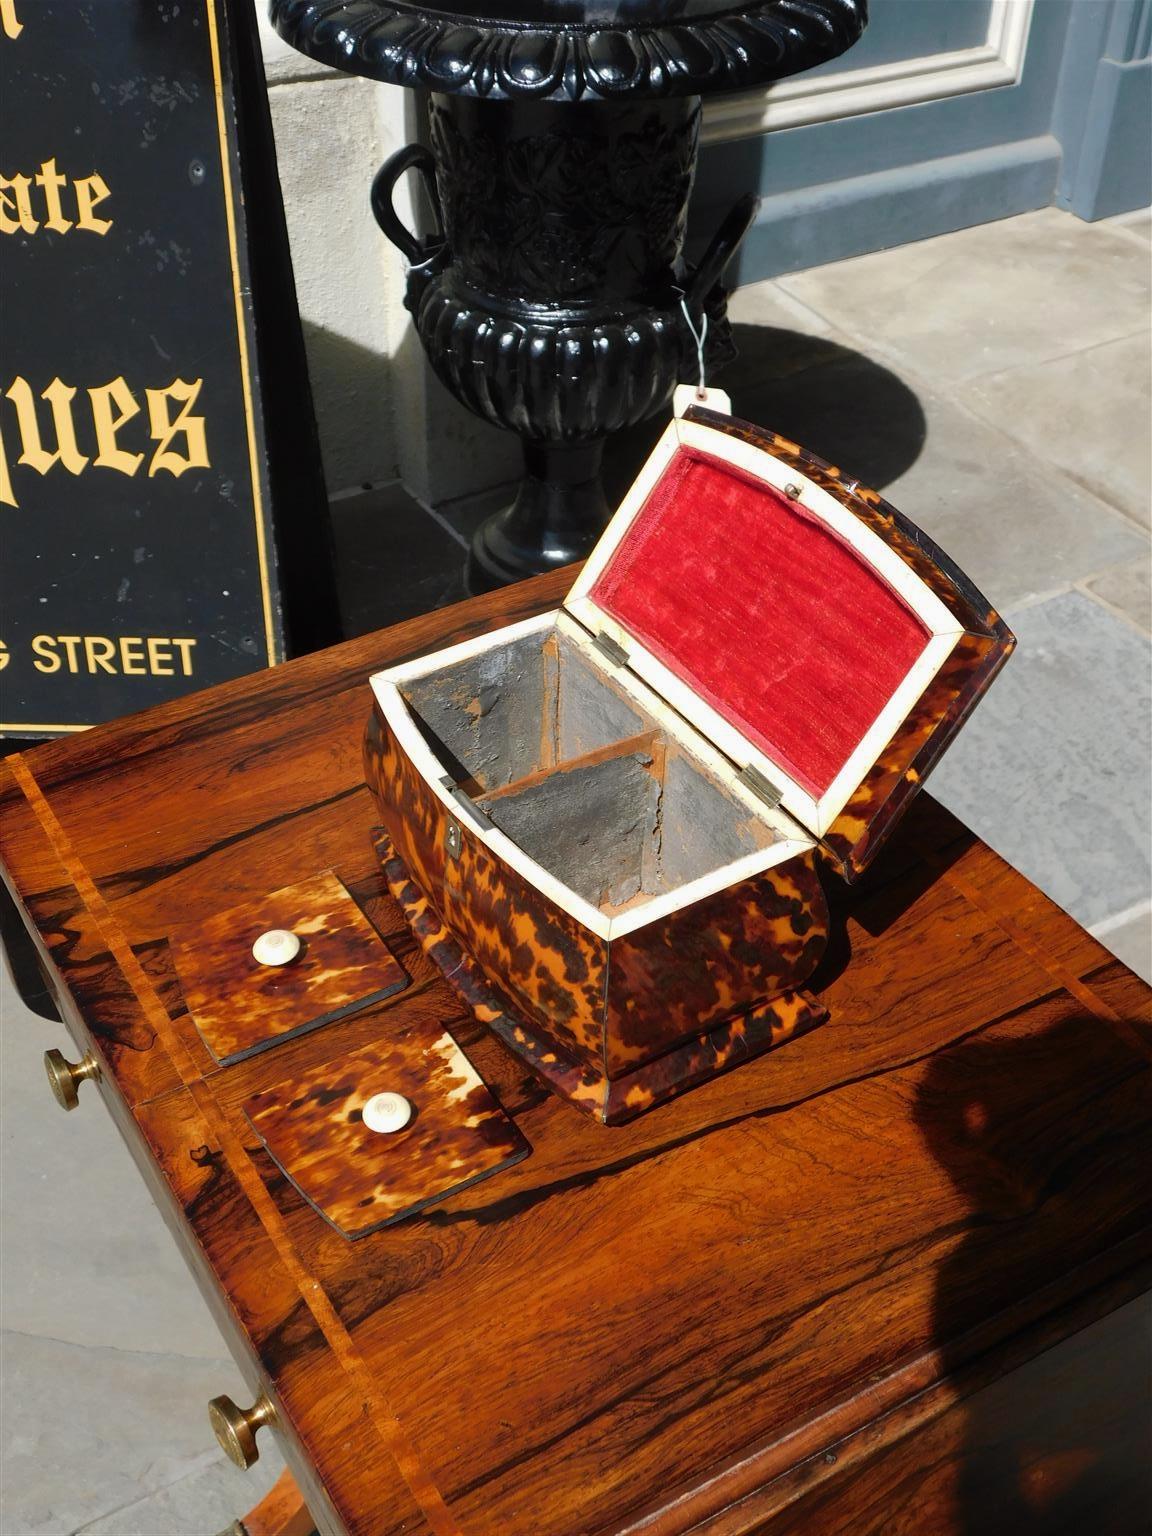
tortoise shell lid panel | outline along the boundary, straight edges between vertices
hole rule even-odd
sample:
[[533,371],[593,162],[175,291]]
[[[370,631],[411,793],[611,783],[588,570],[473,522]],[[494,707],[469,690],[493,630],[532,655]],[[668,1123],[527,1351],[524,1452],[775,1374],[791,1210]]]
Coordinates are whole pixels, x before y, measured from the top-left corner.
[[[410,1013],[390,1015],[391,1036],[254,1093],[243,1105],[249,1121],[280,1170],[327,1220],[350,1238],[366,1235],[527,1156],[529,1144],[497,1103],[450,1033],[437,1023]],[[372,1117],[372,1106],[384,1094],[406,1100],[411,1119],[394,1129],[381,1127]]]
[[[168,938],[173,961],[193,1023],[217,1062],[227,1066],[378,1001],[407,986],[409,979],[372,924],[334,873],[329,871],[230,908],[196,924],[175,929]],[[271,929],[293,933],[302,944],[298,956],[287,964],[261,964],[252,951],[255,940]]]
[[923,652],[931,630],[862,554],[810,512],[756,478],[699,451],[680,448],[589,593],[595,603],[816,800],[826,792]]

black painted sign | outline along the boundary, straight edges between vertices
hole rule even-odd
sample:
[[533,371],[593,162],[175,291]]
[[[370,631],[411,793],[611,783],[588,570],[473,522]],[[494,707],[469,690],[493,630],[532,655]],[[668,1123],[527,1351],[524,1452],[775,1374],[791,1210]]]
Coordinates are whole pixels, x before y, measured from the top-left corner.
[[[333,635],[322,494],[250,3],[236,36],[225,0],[0,0],[0,301],[3,307],[0,410],[0,733],[34,737],[71,730],[281,661],[291,644],[284,600],[284,569],[308,571],[316,591],[302,646]],[[277,508],[276,434],[261,376],[279,367],[280,432],[287,432],[288,509]],[[247,69],[248,104],[238,95]]]

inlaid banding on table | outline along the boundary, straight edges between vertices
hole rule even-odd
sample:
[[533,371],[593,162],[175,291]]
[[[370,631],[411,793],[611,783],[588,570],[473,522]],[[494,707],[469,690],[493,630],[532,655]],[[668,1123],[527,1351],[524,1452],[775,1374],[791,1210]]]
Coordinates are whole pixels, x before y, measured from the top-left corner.
[[[175,930],[170,937],[171,953],[189,1011],[199,1033],[217,1061],[227,1066],[388,997],[408,984],[406,972],[336,875],[330,871],[225,910],[198,924]],[[289,963],[261,963],[270,935],[278,933],[292,937],[294,953]]]

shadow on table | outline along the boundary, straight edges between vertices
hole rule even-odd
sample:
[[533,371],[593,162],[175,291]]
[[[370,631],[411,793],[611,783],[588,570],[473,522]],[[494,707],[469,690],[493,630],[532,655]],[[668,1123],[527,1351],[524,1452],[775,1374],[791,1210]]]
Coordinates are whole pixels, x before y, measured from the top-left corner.
[[[973,846],[977,838],[928,794],[919,795],[866,871],[851,882],[834,875],[823,882],[829,913],[827,949],[807,983],[807,988],[820,997],[851,965],[854,930],[858,929],[871,938],[883,937]],[[931,858],[918,851],[931,848]]]
[[998,1314],[1006,1298],[1026,1296],[1074,1271],[1080,1259],[1070,1248],[1076,1240],[1091,1255],[1093,1222],[1108,1221],[1099,1248],[1126,1234],[1124,1202],[1101,1194],[1097,1181],[1106,1178],[1115,1190],[1140,1188],[1140,1168],[1152,1167],[1152,1147],[1133,1128],[1148,1119],[1138,1106],[1148,1089],[1146,1065],[1100,1020],[1083,1016],[1030,1032],[1006,1020],[1000,1038],[969,1040],[931,1059],[917,1093],[915,1115],[930,1150],[967,1205],[963,1238],[937,1272],[934,1300],[934,1332],[946,1375],[967,1394],[918,1435],[907,1506],[930,1529],[980,1536],[1091,1536],[1145,1530],[1152,1508],[1149,1309],[1144,1300],[1125,1304],[1092,1323],[1090,1308],[1067,1339],[1033,1337],[1018,1368],[998,1379],[982,1380],[981,1352],[997,1347],[977,1332],[986,1325],[1011,1335],[1028,1323]]

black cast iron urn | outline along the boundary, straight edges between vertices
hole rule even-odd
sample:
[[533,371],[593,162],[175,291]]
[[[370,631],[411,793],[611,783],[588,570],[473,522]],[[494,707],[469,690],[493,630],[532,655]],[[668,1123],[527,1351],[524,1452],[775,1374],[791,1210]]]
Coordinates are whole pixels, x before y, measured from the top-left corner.
[[[756,209],[751,194],[736,203],[695,268],[682,261],[686,213],[695,164],[703,96],[751,89],[834,58],[857,40],[865,24],[867,0],[634,0],[492,0],[493,10],[481,16],[452,0],[437,5],[381,0],[271,0],[271,18],[280,35],[303,53],[338,69],[427,92],[432,149],[410,144],[384,164],[371,190],[375,217],[409,261],[406,301],[435,372],[457,398],[485,419],[522,437],[527,472],[514,502],[479,528],[469,557],[469,586],[480,591],[584,557],[610,515],[599,480],[604,438],[664,408],[676,383],[698,379],[697,338],[702,336],[709,373],[733,355],[721,278]],[[440,228],[419,238],[400,223],[391,204],[393,186],[409,168],[423,174]]]

